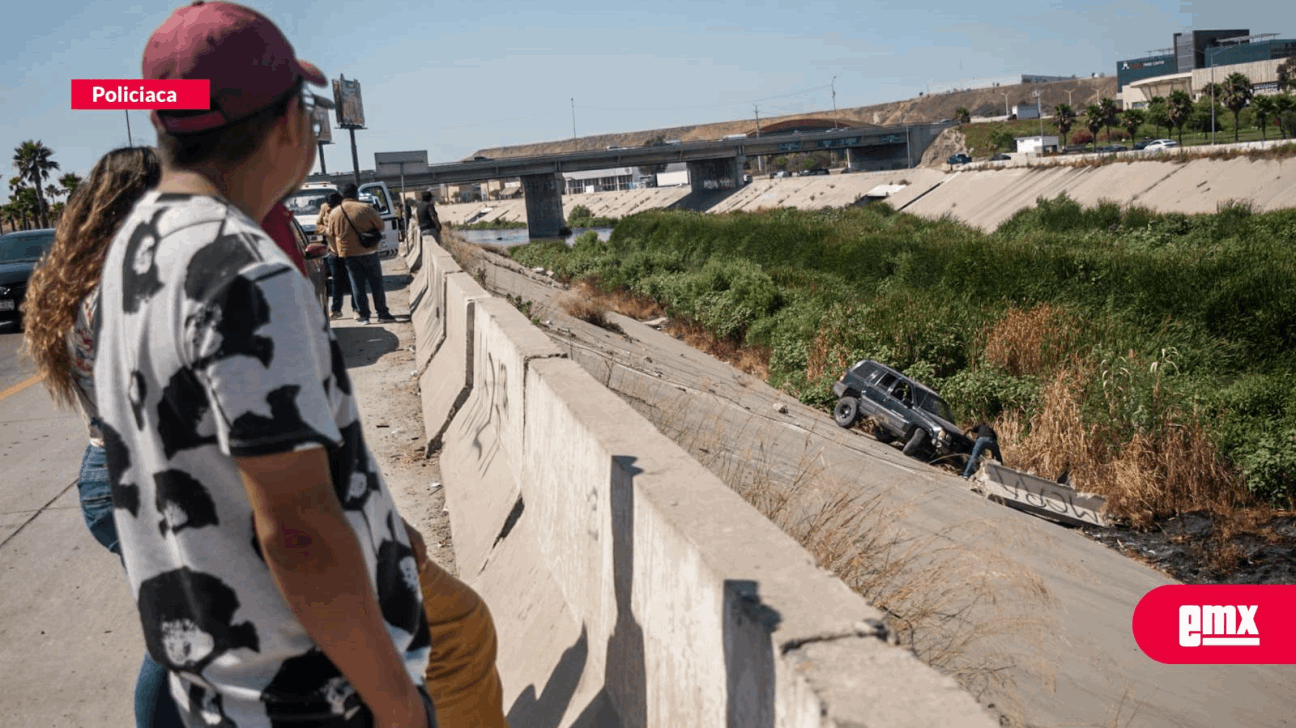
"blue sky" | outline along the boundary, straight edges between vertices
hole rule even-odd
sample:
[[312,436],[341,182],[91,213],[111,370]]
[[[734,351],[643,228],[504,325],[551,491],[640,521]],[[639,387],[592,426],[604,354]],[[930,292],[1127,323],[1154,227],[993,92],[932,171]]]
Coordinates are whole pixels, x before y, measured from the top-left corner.
[[[374,152],[426,149],[432,162],[453,161],[485,147],[568,138],[572,135],[572,98],[578,135],[750,118],[757,103],[762,116],[831,109],[833,76],[838,108],[902,99],[962,80],[1026,73],[1057,75],[1113,73],[1116,61],[1170,45],[1173,32],[1190,29],[1239,27],[1296,38],[1296,3],[1265,0],[1201,3],[1159,1],[1005,0],[909,3],[831,2],[585,1],[416,3],[265,0],[251,4],[281,26],[301,57],[318,65],[330,79],[342,74],[361,81],[368,129],[356,133],[361,168],[373,168]],[[62,169],[84,175],[101,153],[128,142],[124,112],[69,110],[69,81],[73,78],[138,78],[141,51],[149,34],[178,6],[174,1],[101,3],[37,0],[10,9],[0,32],[0,78],[6,110],[0,138],[8,162],[14,145],[37,138],[53,149]],[[346,133],[335,129],[336,142],[325,151],[329,171],[351,171]],[[154,136],[144,112],[130,112],[133,141],[152,143]]]

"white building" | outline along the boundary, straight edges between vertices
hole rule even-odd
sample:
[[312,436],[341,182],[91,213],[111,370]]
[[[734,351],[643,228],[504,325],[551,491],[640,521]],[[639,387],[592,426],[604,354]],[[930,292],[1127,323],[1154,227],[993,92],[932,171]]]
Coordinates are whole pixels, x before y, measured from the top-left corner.
[[1019,137],[1015,139],[1016,145],[1016,151],[1019,153],[1039,153],[1043,150],[1058,151],[1059,147],[1059,138],[1056,136],[1051,136],[1047,135],[1043,136],[1036,135],[1027,137]]
[[636,189],[643,186],[642,179],[649,176],[642,174],[637,167],[622,167],[609,169],[564,173],[564,194],[579,194]]
[[679,162],[677,163],[669,164],[664,171],[656,175],[656,185],[659,187],[678,186],[687,186],[690,182],[689,174],[686,163]]

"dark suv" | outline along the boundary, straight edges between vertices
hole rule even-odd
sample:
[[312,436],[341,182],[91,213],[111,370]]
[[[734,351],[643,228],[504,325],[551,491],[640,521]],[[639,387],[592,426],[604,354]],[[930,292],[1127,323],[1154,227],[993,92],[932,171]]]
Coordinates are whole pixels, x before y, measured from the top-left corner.
[[847,370],[833,387],[834,394],[839,397],[834,413],[836,424],[848,429],[863,417],[873,422],[872,434],[881,442],[888,443],[898,440],[904,442],[903,453],[912,456],[927,453],[937,457],[952,453],[971,452],[971,442],[953,422],[953,415],[948,405],[937,393],[892,368],[871,360],[862,360]]

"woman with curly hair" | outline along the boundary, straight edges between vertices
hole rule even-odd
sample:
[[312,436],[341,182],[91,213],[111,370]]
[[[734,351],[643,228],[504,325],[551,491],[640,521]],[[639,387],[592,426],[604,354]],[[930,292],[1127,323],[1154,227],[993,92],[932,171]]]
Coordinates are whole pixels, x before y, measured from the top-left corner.
[[[96,163],[86,179],[71,196],[59,220],[55,241],[34,271],[25,300],[25,338],[27,350],[43,376],[43,381],[58,406],[79,406],[88,427],[89,442],[82,461],[77,482],[84,520],[94,538],[112,553],[120,553],[112,509],[112,499],[101,433],[99,429],[93,379],[98,288],[106,253],[118,227],[144,193],[158,184],[161,170],[158,158],[152,147],[135,147],[112,150]],[[168,728],[182,725],[167,685],[167,671],[146,653],[135,687],[135,711],[137,728]]]

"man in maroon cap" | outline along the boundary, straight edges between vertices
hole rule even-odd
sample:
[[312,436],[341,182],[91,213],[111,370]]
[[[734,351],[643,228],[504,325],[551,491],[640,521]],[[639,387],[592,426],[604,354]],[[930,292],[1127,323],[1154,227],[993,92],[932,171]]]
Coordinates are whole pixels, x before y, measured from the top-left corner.
[[422,728],[436,724],[422,681],[431,643],[418,578],[420,558],[364,438],[341,352],[308,283],[258,225],[275,203],[301,183],[314,162],[313,106],[331,103],[303,89],[326,81],[316,68],[296,58],[291,45],[270,20],[248,8],[221,2],[198,3],[177,10],[151,35],[142,58],[144,79],[210,79],[211,109],[153,113],[163,171],[160,185],[134,208],[110,247],[102,276],[101,325],[95,371],[118,534],[148,650],[170,673],[171,691],[188,726],[369,726]]

